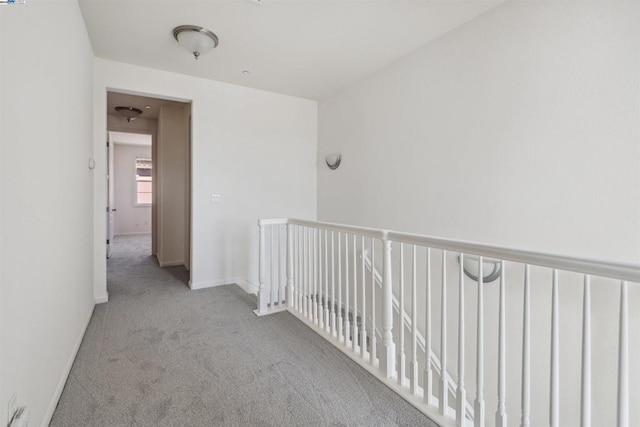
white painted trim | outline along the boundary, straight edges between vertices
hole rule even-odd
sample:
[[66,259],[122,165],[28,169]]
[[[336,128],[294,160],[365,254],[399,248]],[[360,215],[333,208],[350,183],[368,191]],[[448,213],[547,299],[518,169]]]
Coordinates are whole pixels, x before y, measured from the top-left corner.
[[69,359],[54,393],[54,394],[46,411],[42,425],[47,426],[50,424],[52,417],[57,406],[63,390],[66,383],[72,367],[88,326],[92,317],[95,308],[95,304],[90,311],[88,318],[85,322],[77,341],[73,349]]
[[246,293],[251,294],[257,294],[259,289],[258,285],[247,279],[240,277],[232,277],[212,281],[194,282],[196,283],[190,282],[189,285],[190,289],[195,290],[227,285],[235,284],[242,288]]
[[[153,234],[149,231],[150,232],[131,232],[114,234],[114,237],[123,236],[143,235],[149,235]],[[148,206],[150,206],[149,204]]]
[[238,279],[235,283],[242,288],[245,292],[249,294],[253,294],[257,295],[259,290],[259,285],[247,279]]
[[225,279],[220,279],[214,281],[190,282],[189,285],[190,289],[195,290],[208,288],[226,285],[229,284]]
[[160,261],[159,259],[159,266],[162,267],[179,266],[183,266],[184,264],[184,260],[174,261]]
[[94,296],[94,298],[95,304],[99,304],[108,302],[109,298],[108,292],[102,295],[96,296]]

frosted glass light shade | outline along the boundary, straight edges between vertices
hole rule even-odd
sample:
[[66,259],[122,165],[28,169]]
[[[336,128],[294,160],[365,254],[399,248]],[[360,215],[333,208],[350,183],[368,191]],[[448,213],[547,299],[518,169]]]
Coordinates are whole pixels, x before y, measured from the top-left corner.
[[174,37],[180,45],[193,54],[196,59],[201,55],[209,52],[218,45],[218,37],[212,32],[201,27],[188,25],[184,25],[175,28],[173,31]]

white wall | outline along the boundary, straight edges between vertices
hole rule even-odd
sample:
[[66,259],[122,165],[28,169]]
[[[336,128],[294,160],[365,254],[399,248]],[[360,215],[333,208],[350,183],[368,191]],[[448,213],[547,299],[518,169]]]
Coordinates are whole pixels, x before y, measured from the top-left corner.
[[136,206],[136,191],[135,164],[137,158],[151,158],[151,146],[140,146],[119,144],[115,144],[114,149],[114,169],[115,207],[117,210],[114,221],[115,235],[120,235],[146,233],[151,233],[151,206]]
[[[366,79],[319,102],[319,163],[331,153],[343,153],[342,165],[335,172],[320,164],[318,171],[318,214],[319,220],[386,228],[533,250],[636,263],[640,261],[640,190],[639,97],[640,60],[638,2],[507,2]],[[615,391],[615,385],[618,287],[599,283],[594,287],[594,305],[598,317],[593,324],[598,349],[607,353],[598,356],[597,391],[610,390],[606,396],[598,395],[594,425],[606,425],[615,418]],[[582,291],[578,282],[561,279],[561,342],[563,378],[561,425],[576,425],[579,396],[575,381],[579,376],[580,320]],[[548,407],[549,325],[550,286],[546,272],[543,282],[536,277],[534,292],[534,371],[535,391],[533,424],[546,424]],[[509,376],[517,383],[519,371],[522,293],[521,272],[514,266],[508,297]],[[492,425],[495,399],[497,284],[487,285],[486,306],[487,418]],[[474,399],[474,294],[468,297],[467,393]],[[456,298],[455,283],[450,283],[449,364],[455,374]],[[519,422],[519,389],[508,383],[509,424]],[[632,309],[632,346],[638,347],[639,313]],[[635,288],[631,306],[637,308],[640,299]],[[636,365],[629,383],[636,384],[639,378]],[[637,422],[640,410],[633,407],[632,424]]]
[[1,216],[1,260],[2,304],[0,308],[2,351],[0,373],[0,423],[6,423],[7,403],[12,394],[17,393],[19,402],[31,409],[30,426],[46,425],[53,411],[93,308],[92,263],[91,249],[93,244],[92,192],[94,173],[88,169],[88,160],[92,155],[92,52],[78,5],[75,1],[30,2],[26,6],[0,7],[1,107],[3,124],[0,135],[2,157],[0,161],[2,205]]
[[158,234],[158,259],[160,266],[171,265],[185,265],[188,269],[187,243],[189,239],[189,232],[187,220],[188,211],[187,206],[189,199],[188,177],[190,173],[188,160],[189,148],[189,122],[184,110],[190,110],[189,104],[177,104],[161,105],[158,121],[158,154],[157,187],[159,223]]
[[[257,283],[257,219],[264,217],[292,216],[315,219],[316,210],[316,177],[317,103],[312,101],[101,59],[94,59],[94,137],[98,176],[104,173],[104,143],[106,92],[108,88],[185,101],[192,100],[192,208],[192,264],[191,278],[193,287],[209,286],[231,282]],[[96,298],[106,297],[104,244],[96,244],[94,253],[96,266],[94,279]],[[94,237],[101,241],[104,235],[104,186],[96,183],[94,212],[95,218]],[[210,204],[211,193],[222,194],[222,204]]]
[[568,254],[637,262],[640,258],[640,236],[638,114],[638,25],[637,2],[588,3],[508,2],[354,86],[319,103],[319,159],[332,152],[343,153],[343,164],[336,172],[319,167],[318,210],[321,219],[397,229]]

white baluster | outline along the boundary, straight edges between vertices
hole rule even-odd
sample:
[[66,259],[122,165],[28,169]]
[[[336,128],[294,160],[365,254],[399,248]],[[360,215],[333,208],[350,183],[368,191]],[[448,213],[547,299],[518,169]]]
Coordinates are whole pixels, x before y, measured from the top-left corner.
[[[387,240],[386,237],[382,241],[383,250],[382,301],[382,342],[384,349],[381,355],[380,364],[383,372],[387,379],[391,379],[396,373],[395,353],[396,353],[392,330],[393,326],[393,315],[392,270],[391,247],[391,241]],[[375,334],[374,329],[371,334]]]
[[338,257],[337,261],[338,267],[338,296],[337,317],[338,341],[343,341],[343,330],[342,305],[342,271],[341,267],[342,263],[341,246],[341,234],[339,231],[337,236],[338,244]]
[[318,325],[318,294],[317,290],[318,284],[318,235],[318,229],[314,228],[313,231],[313,242],[312,246],[313,250],[313,276],[312,299],[312,319],[314,324]]
[[345,290],[346,288],[345,297],[345,322],[344,331],[345,335],[344,340],[345,346],[349,346],[350,338],[351,328],[349,316],[350,310],[349,298],[350,294],[349,277],[349,243],[348,234],[345,234]]
[[268,292],[265,285],[266,277],[266,245],[265,228],[263,224],[259,221],[259,294],[258,309],[261,314],[266,312],[267,308],[267,298]]
[[484,317],[483,296],[484,291],[483,286],[483,257],[479,257],[478,262],[478,280],[477,303],[477,347],[476,370],[476,397],[474,403],[474,427],[484,427],[485,423],[484,383],[483,352],[484,345],[483,322]]
[[302,255],[303,263],[303,277],[302,281],[303,297],[302,303],[303,307],[303,316],[307,318],[308,312],[307,313],[308,306],[307,301],[308,293],[307,295],[308,277],[308,246],[307,242],[308,236],[308,228],[304,226],[303,231],[302,241],[303,247]]
[[431,329],[431,260],[430,256],[432,248],[426,247],[426,292],[425,315],[425,353],[424,386],[423,401],[429,405],[433,403],[433,382],[432,364]]
[[293,279],[294,275],[293,273],[294,269],[293,250],[293,232],[291,224],[286,224],[286,237],[287,241],[286,248],[286,255],[287,287],[287,299],[286,303],[289,308],[289,310],[294,309],[294,292]]
[[400,248],[399,295],[399,307],[398,314],[399,319],[398,323],[399,327],[399,357],[398,384],[404,385],[406,368],[406,359],[404,347],[405,347],[405,330],[404,311],[405,303],[404,280],[404,244],[400,242]]
[[278,307],[282,307],[282,304],[285,300],[284,290],[285,280],[282,273],[282,261],[284,260],[284,256],[282,256],[282,250],[284,246],[282,243],[282,231],[281,233],[282,226],[278,224],[278,282],[279,288],[278,297]]
[[446,263],[447,251],[443,249],[442,254],[442,279],[441,302],[441,368],[440,383],[439,406],[440,414],[445,415],[448,407],[448,395],[447,364],[447,297],[447,287],[446,283],[447,277]]
[[591,427],[591,308],[590,275],[584,275],[583,306],[582,337],[582,350],[581,393],[581,427]]
[[628,350],[628,286],[627,282],[621,281],[620,312],[619,339],[618,379],[617,427],[629,427],[629,373]]
[[278,263],[275,255],[276,253],[274,233],[275,225],[270,225],[270,251],[269,255],[270,277],[270,308],[272,311],[275,307],[275,303],[277,296],[278,289],[277,276],[277,268],[278,267],[274,268],[274,262]]
[[459,297],[458,320],[458,377],[456,401],[456,425],[459,427],[464,427],[466,411],[466,393],[464,381],[465,369],[465,315],[464,278],[464,254],[460,252],[459,265]]
[[334,233],[332,230],[331,235],[331,304],[330,308],[331,314],[331,321],[330,319],[331,327],[331,333],[333,337],[336,337],[336,327],[335,298],[335,252],[334,237]]
[[419,372],[418,368],[417,351],[418,344],[417,343],[417,249],[416,245],[413,245],[412,258],[412,312],[412,341],[411,345],[412,353],[411,363],[410,367],[411,369],[410,390],[413,395],[418,395],[418,380]]
[[506,294],[506,274],[505,261],[501,261],[501,275],[499,301],[499,339],[498,362],[498,403],[496,415],[496,427],[507,427],[506,400],[506,312],[505,302]]
[[365,281],[366,283],[365,274],[365,244],[364,235],[361,238],[361,254],[362,252],[361,261],[361,272],[362,282],[361,286],[362,300],[361,328],[361,343],[360,347],[361,353],[361,357],[365,359],[366,351],[366,340],[367,336],[366,323],[366,314]]
[[319,280],[318,289],[318,327],[323,330],[324,326],[324,294],[323,279],[327,279],[323,275],[323,267],[322,269],[323,261],[323,255],[322,234],[322,230],[318,228],[318,260],[319,258],[318,267]]
[[523,339],[522,362],[522,406],[521,427],[530,427],[530,266],[525,264],[524,291],[523,314]]
[[370,362],[373,366],[377,358],[377,347],[376,324],[376,307],[375,292],[376,288],[375,279],[375,243],[374,238],[371,238],[371,277],[372,287],[371,296],[371,310],[372,316],[371,325],[371,341]]
[[558,285],[558,272],[555,268],[553,271],[552,294],[552,310],[551,333],[551,365],[550,392],[550,426],[555,427],[559,426],[559,352],[559,330]]
[[353,325],[352,342],[352,346],[354,353],[358,353],[358,339],[359,331],[357,321],[358,308],[357,289],[357,237],[354,233],[353,238],[353,288],[354,294]]
[[324,255],[325,253],[325,293],[324,297],[325,301],[324,312],[325,328],[326,332],[330,332],[330,327],[329,304],[329,272],[328,267],[329,263],[328,250],[328,230],[325,230],[324,242],[325,244],[324,248],[325,250]]
[[298,225],[298,255],[299,263],[298,274],[298,312],[303,314],[304,280],[304,256],[303,258],[304,250],[304,228]]
[[312,286],[312,271],[313,267],[312,248],[312,229],[307,227],[307,239],[306,243],[307,251],[306,259],[307,263],[306,290],[306,315],[307,319],[312,319],[313,310],[311,302]]

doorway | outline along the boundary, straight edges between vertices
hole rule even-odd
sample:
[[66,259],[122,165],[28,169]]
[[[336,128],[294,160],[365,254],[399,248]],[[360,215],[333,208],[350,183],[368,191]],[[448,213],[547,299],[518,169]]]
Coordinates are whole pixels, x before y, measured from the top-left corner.
[[[158,268],[184,269],[185,285],[189,283],[191,256],[191,169],[190,165],[191,141],[190,121],[191,103],[107,91],[107,129],[108,133],[107,156],[107,258],[113,257],[118,249],[123,253],[132,253],[122,244],[136,242],[137,249],[153,259]],[[120,114],[116,107],[127,107],[127,114]],[[144,236],[149,240],[145,245]]]

